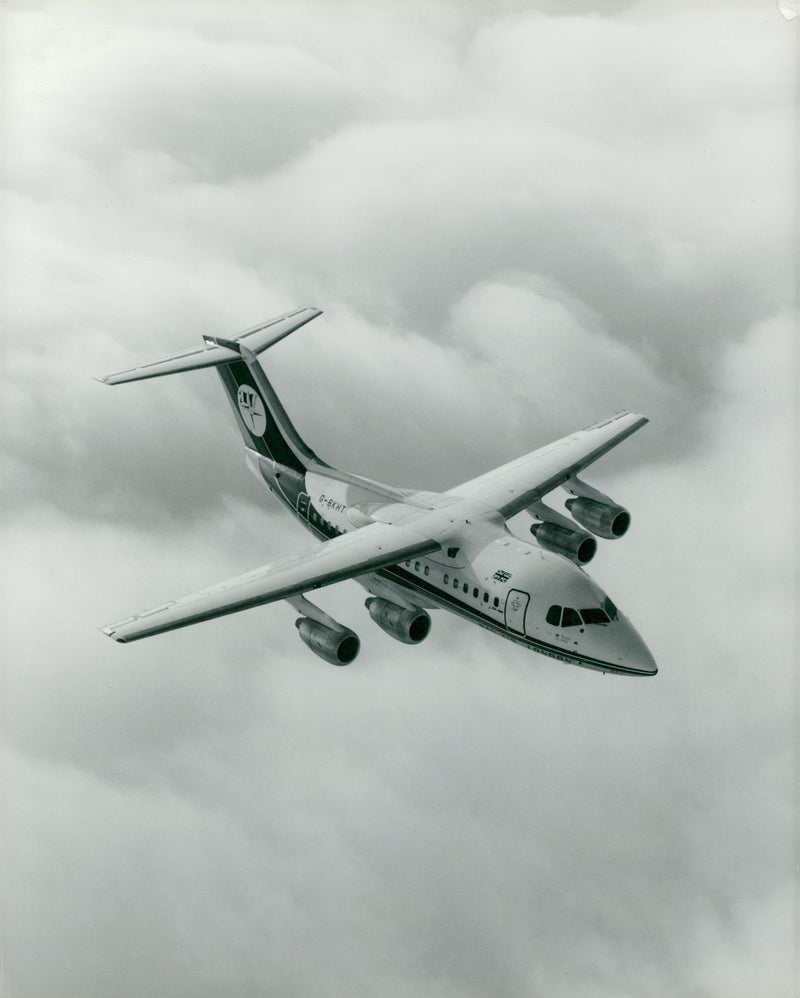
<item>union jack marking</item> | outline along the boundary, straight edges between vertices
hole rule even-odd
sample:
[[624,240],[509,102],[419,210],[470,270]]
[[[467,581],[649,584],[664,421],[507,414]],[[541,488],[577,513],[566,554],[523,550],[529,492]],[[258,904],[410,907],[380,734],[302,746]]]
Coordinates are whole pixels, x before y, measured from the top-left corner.
[[493,580],[503,583],[509,581],[511,577],[511,573],[502,570],[498,570],[493,576]]

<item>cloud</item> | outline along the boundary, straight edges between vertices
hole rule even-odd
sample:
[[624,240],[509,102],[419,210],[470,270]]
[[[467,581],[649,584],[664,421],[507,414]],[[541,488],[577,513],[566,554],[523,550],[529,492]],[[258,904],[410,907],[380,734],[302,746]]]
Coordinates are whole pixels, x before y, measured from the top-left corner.
[[[763,323],[719,365],[722,400],[708,415],[696,459],[626,471],[612,481],[634,510],[634,529],[620,546],[603,545],[595,574],[650,638],[663,668],[653,683],[614,682],[543,660],[437,615],[433,634],[421,649],[403,648],[370,627],[353,584],[320,594],[322,605],[363,632],[364,652],[349,670],[333,670],[301,651],[285,607],[269,607],[127,647],[115,646],[90,629],[107,615],[194,587],[244,566],[256,547],[291,550],[300,534],[259,538],[259,523],[243,508],[226,510],[211,532],[200,522],[158,546],[153,531],[128,532],[28,514],[3,541],[15,570],[5,589],[5,657],[10,665],[13,794],[10,973],[35,993],[127,993],[132,983],[157,990],[218,988],[256,994],[265,978],[302,992],[359,990],[574,994],[575,984],[608,994],[696,990],[713,995],[761,978],[777,994],[787,979],[791,800],[785,793],[790,771],[791,596],[773,546],[790,519],[792,496],[769,503],[775,535],[737,530],[742,514],[756,506],[764,471],[785,451],[793,342],[788,316]],[[53,939],[45,964],[30,940]],[[107,940],[86,951],[84,939]],[[718,551],[728,552],[721,576]]]
[[[12,63],[5,222],[10,253],[4,315],[15,334],[6,345],[6,449],[14,474],[5,482],[9,507],[41,494],[90,516],[202,515],[236,480],[235,463],[220,429],[212,473],[204,452],[181,445],[198,425],[209,440],[218,433],[211,377],[135,391],[154,422],[120,449],[113,423],[128,399],[109,398],[83,378],[190,345],[203,332],[227,333],[308,300],[349,318],[332,332],[390,355],[389,335],[420,334],[441,345],[441,370],[460,370],[447,338],[454,308],[462,315],[493,284],[550,288],[602,334],[606,357],[639,356],[613,394],[583,387],[565,418],[577,416],[581,395],[616,409],[657,377],[655,425],[673,428],[669,409],[687,404],[703,409],[714,395],[717,352],[787,300],[791,285],[791,239],[785,208],[791,187],[790,99],[778,18],[774,25],[739,7],[723,28],[709,10],[665,14],[645,5],[624,16],[553,16],[506,7],[483,17],[449,5],[415,7],[413,18],[391,4],[367,15],[356,3],[351,20],[330,17],[321,7],[242,8],[235,18],[208,4],[187,20],[185,9],[144,7],[120,19],[91,6],[66,20],[56,9],[9,18],[20,56]],[[363,392],[359,359],[348,347],[318,346],[325,360],[314,369],[314,396],[322,385],[336,404],[336,420],[308,430],[311,437],[334,425],[346,440],[354,424],[332,386],[350,377]],[[552,352],[531,393],[555,418],[542,431],[554,433],[562,375]],[[503,429],[509,457],[534,445],[520,398]],[[409,428],[410,455],[380,474],[428,475],[412,463],[427,451],[428,428]],[[485,394],[485,384],[455,376],[436,386],[452,399]],[[408,364],[405,399],[431,394],[431,384]],[[28,442],[48,434],[58,412],[60,441],[46,455]],[[313,359],[302,358],[291,376],[306,392]],[[160,472],[177,462],[186,469],[177,489]],[[679,430],[663,434],[658,445],[686,449]],[[468,466],[469,474],[483,470],[487,447]],[[354,373],[341,372],[336,353],[346,355]],[[481,372],[499,381],[502,362]],[[136,497],[125,510],[120,488]],[[584,341],[577,364],[593,354]]]
[[[790,140],[792,46],[777,12],[637,4],[359,5],[171,5],[117,11],[80,4],[4,12],[11,33],[3,221],[4,281],[2,619],[9,754],[5,974],[16,996],[259,993],[329,994],[590,995],[788,993],[791,976],[791,669],[793,641],[793,347]],[[602,543],[592,573],[647,636],[662,669],[654,682],[617,682],[540,658],[438,614],[426,645],[403,648],[372,626],[355,583],[323,591],[318,602],[362,635],[362,656],[346,670],[329,669],[298,642],[286,605],[270,606],[121,648],[97,633],[96,626],[291,552],[309,539],[260,495],[211,372],[112,389],[90,379],[310,302],[326,314],[269,353],[268,370],[303,435],[329,461],[398,484],[443,489],[624,406],[647,412],[652,422],[587,476],[632,509],[633,529],[621,544]]]

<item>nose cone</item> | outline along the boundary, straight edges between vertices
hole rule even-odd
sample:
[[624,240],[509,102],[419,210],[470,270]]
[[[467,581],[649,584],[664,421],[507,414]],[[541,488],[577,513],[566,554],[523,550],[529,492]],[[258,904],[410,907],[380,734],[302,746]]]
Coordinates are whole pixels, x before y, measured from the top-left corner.
[[657,674],[658,670],[656,663],[650,651],[638,633],[634,632],[633,638],[624,651],[622,659],[622,664],[624,668],[638,674],[651,676]]

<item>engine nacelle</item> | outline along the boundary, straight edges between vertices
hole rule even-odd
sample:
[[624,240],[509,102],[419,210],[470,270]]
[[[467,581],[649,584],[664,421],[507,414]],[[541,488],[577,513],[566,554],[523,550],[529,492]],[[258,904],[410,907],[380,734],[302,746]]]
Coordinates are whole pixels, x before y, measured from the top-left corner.
[[376,597],[370,597],[365,604],[373,621],[383,630],[393,638],[407,644],[417,644],[426,638],[430,630],[431,618],[425,610],[403,608],[386,600]]
[[608,539],[615,539],[624,535],[628,529],[631,520],[630,513],[624,508],[617,505],[604,503],[585,497],[567,499],[565,504],[575,520],[596,535]]
[[562,555],[580,565],[586,564],[594,557],[597,547],[597,542],[590,534],[567,528],[551,522],[534,523],[530,529],[540,546],[546,549]]
[[310,650],[324,660],[334,665],[343,666],[352,662],[358,654],[360,649],[360,641],[357,635],[351,631],[338,631],[327,627],[309,618],[301,617],[294,621],[300,637]]

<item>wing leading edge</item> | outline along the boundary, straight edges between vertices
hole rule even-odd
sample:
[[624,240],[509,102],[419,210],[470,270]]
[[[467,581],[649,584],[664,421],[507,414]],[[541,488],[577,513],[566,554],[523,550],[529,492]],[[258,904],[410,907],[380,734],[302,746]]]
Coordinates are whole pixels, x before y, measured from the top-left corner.
[[438,548],[439,544],[408,528],[382,523],[375,523],[316,545],[298,554],[225,581],[209,588],[130,617],[101,629],[116,641],[124,643],[286,598],[368,572],[387,567],[414,556],[430,552]]
[[449,490],[449,494],[474,500],[498,512],[507,519],[520,512],[597,460],[647,423],[647,417],[632,412],[622,412],[614,416],[571,434],[520,458]]

